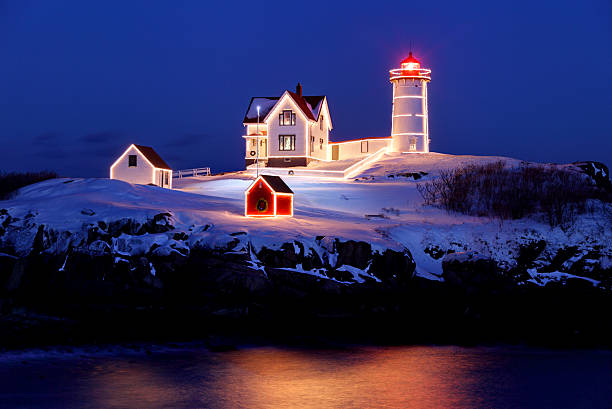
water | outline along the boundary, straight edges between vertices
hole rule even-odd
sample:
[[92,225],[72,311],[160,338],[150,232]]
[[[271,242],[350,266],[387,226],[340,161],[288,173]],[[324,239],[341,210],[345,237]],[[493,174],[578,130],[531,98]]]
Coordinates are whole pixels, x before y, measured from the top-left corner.
[[211,352],[203,348],[157,348],[148,353],[122,349],[63,351],[11,353],[0,356],[0,408],[297,408],[612,408],[612,351],[567,351],[520,348],[477,348],[418,346],[414,347],[354,347],[330,350],[304,349],[277,347],[250,347],[227,352]]

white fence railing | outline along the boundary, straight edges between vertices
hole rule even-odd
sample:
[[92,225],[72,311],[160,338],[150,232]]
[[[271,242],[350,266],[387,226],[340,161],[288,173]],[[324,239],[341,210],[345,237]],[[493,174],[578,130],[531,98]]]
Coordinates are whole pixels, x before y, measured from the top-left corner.
[[180,170],[173,171],[173,178],[193,177],[196,176],[210,176],[211,172],[209,167],[205,167],[201,168],[197,168]]

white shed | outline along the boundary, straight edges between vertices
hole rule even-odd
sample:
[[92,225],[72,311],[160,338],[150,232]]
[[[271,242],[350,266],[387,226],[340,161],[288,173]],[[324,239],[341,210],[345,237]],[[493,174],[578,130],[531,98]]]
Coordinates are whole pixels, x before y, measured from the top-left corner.
[[172,188],[172,171],[170,167],[157,153],[153,148],[140,145],[132,144],[126,150],[110,167],[110,178],[121,180],[131,183],[138,184],[152,184],[166,188]]

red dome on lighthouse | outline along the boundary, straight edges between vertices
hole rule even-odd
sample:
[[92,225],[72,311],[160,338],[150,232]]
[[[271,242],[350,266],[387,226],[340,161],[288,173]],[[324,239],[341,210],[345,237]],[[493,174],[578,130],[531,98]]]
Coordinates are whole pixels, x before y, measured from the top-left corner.
[[401,64],[414,63],[419,64],[420,66],[420,61],[413,57],[412,53],[410,50],[408,58],[404,59],[401,63]]
[[407,70],[412,71],[420,69],[420,61],[413,57],[412,52],[409,52],[409,56],[401,62],[401,65],[400,65],[403,70]]

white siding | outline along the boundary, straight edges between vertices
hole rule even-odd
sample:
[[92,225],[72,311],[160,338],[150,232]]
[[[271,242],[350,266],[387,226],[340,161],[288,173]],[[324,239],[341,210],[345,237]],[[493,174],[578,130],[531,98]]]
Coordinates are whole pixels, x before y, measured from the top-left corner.
[[[154,169],[140,152],[136,148],[132,146],[122,156],[119,161],[115,163],[111,169],[111,173],[110,175],[111,179],[117,179],[136,184],[146,184],[155,183],[154,178]],[[137,167],[129,167],[129,155],[137,155]]]
[[[160,169],[154,167],[150,163],[133,145],[124,152],[116,162],[110,167],[110,178],[124,181],[129,183],[138,184],[155,184],[161,187],[172,188],[172,170]],[[129,155],[136,155],[137,161],[135,167],[129,167]],[[166,184],[166,172],[168,182]]]
[[[268,131],[268,151],[270,157],[288,157],[293,156],[302,157],[307,156],[307,139],[309,135],[308,128],[309,121],[302,112],[300,108],[296,105],[291,97],[286,94],[279,101],[275,107],[270,113],[267,121]],[[295,135],[295,151],[279,151],[279,135]],[[279,114],[284,110],[292,110],[296,115],[296,123],[292,126],[283,126],[279,125]]]
[[[312,149],[309,143],[309,156],[321,160],[326,160],[331,159],[331,156],[328,157],[329,129],[330,127],[329,112],[326,106],[326,98],[323,103],[325,107],[321,107],[321,114],[318,122],[311,124],[310,129],[311,144],[314,136],[314,149]],[[322,147],[320,142],[321,138],[323,140]]]
[[[245,154],[245,159],[257,159],[257,145],[256,141],[259,139],[260,148],[259,153],[259,158],[261,159],[267,157],[267,138],[260,136],[259,138],[253,137],[245,138],[245,145],[246,149]],[[255,152],[255,154],[251,156],[251,152]]]
[[[171,170],[159,169],[155,169],[155,184],[161,187],[172,189],[172,172]],[[167,173],[167,177],[168,183],[166,183],[166,175]]]
[[[339,152],[338,160],[351,159],[349,158],[365,157],[371,155],[384,147],[389,147],[391,143],[391,138],[381,139],[374,139],[356,140],[338,143],[329,144],[329,158],[331,159],[332,146],[338,146]],[[362,152],[362,145],[365,141],[367,144],[367,152]]]
[[393,109],[392,128],[393,144],[392,149],[395,151],[404,152],[415,151],[410,148],[410,141],[416,138],[416,152],[429,152],[428,139],[427,114],[427,81],[416,79],[398,79],[393,81]]

